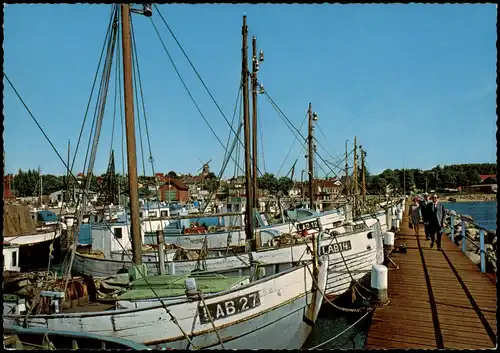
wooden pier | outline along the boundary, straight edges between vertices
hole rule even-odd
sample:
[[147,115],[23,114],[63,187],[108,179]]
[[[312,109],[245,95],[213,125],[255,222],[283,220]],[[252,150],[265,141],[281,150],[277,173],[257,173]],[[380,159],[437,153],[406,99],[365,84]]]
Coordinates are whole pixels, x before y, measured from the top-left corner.
[[396,249],[399,245],[406,244],[407,253],[394,253],[389,256],[400,269],[395,268],[389,263],[388,292],[390,301],[388,305],[375,310],[365,349],[417,348],[430,349],[484,349],[496,347],[497,337],[497,306],[496,279],[494,275],[481,273],[478,267],[444,234],[442,240],[442,251],[438,251],[436,245],[430,249],[430,241],[425,239],[423,224],[420,228],[421,235],[417,237],[408,225],[408,217],[406,211],[400,229],[395,241]]

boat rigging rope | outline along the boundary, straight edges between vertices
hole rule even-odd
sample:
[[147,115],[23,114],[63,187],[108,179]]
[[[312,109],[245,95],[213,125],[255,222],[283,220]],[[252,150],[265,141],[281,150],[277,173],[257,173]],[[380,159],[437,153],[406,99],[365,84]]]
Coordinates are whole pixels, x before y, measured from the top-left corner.
[[[238,91],[235,104],[234,107],[233,114],[231,122],[231,126],[233,126],[235,122],[236,114],[236,112],[238,108],[238,103],[239,101],[241,105],[242,89],[242,83],[240,79],[240,82]],[[232,131],[230,131],[228,137],[226,145],[226,150],[229,149],[229,145],[231,140]],[[227,157],[227,153],[225,153],[223,160],[225,160],[229,157]]]
[[[82,209],[78,212],[77,227],[71,249],[71,255],[64,290],[65,293],[68,282],[71,275],[71,271],[79,233],[84,213],[86,212],[87,202],[87,195],[90,188],[99,140],[106,103],[113,60],[114,48],[116,43],[118,28],[118,15],[117,6],[115,5],[114,17],[113,20],[112,33],[109,39],[106,55],[106,61],[102,72],[101,85],[102,90],[96,105],[96,125],[89,162],[87,167],[86,178],[85,192],[80,199],[82,202]],[[93,135],[90,134],[89,139]]]
[[[177,67],[160,34],[157,28],[152,19],[151,18],[151,22],[160,41],[164,50],[166,53],[177,75],[195,107],[210,130],[224,150],[227,153],[225,146],[217,134],[214,130],[201,110],[198,104],[191,93]],[[240,166],[237,167],[244,173],[244,169]],[[230,158],[232,158],[234,162],[236,160],[230,155]],[[238,135],[233,131],[237,137],[238,139]]]
[[[211,99],[214,103],[224,119],[226,123],[234,134],[237,136],[232,126],[229,122],[219,105],[210,91],[199,73],[190,59],[170,27],[156,4],[152,4],[170,33],[172,37],[188,62],[198,78],[207,92]],[[238,136],[238,142],[244,148],[244,144]],[[257,169],[257,174],[263,175],[258,167]],[[155,27],[153,21],[151,17],[151,21],[156,31],[156,25]],[[247,69],[248,76],[250,76],[250,71],[249,73]],[[158,30],[157,32],[158,36],[159,36]]]
[[313,347],[308,349],[309,350],[314,350],[327,344],[335,340],[348,331],[354,327],[371,313],[373,309],[370,308],[368,311],[355,322],[351,325],[338,334],[331,338]]
[[[208,316],[212,326],[215,332],[220,344],[223,350],[224,349],[225,349],[223,342],[220,336],[217,328],[214,322],[211,314],[209,310],[207,309],[206,310],[206,312]],[[202,302],[205,308],[207,308],[207,307],[206,303],[201,291],[197,291],[199,292],[197,293],[199,298]]]
[[341,311],[349,313],[354,313],[369,312],[373,309],[372,308],[371,306],[367,306],[359,308],[346,308],[339,306],[335,304],[331,301],[329,300],[324,292],[320,287],[317,281],[312,272],[309,268],[309,266],[306,266],[311,275],[312,279],[314,282],[323,299],[333,307]]
[[260,150],[262,157],[262,163],[264,175],[266,173],[265,158],[265,152],[263,140],[262,127],[262,120],[259,113],[258,118],[258,124],[260,140],[261,143]]
[[[287,154],[286,154],[285,158],[281,164],[276,175],[277,176],[279,175],[282,168],[285,163],[295,144],[298,139],[297,134],[296,136],[295,134],[294,139],[289,149]],[[302,122],[299,128],[299,130],[302,129],[303,126],[307,120],[308,114],[306,113],[305,117]],[[302,155],[302,152],[301,153]]]
[[[59,153],[50,139],[47,135],[22,98],[14,86],[5,72],[4,71],[4,76],[18,98],[23,105],[30,116],[44,136],[65,167],[69,170],[71,176],[76,182],[77,180],[75,176],[74,176],[69,167]],[[147,279],[145,277],[141,270],[138,267],[137,270],[155,296],[160,302],[162,306],[170,317],[172,322],[179,328],[181,332],[188,341],[194,347],[196,347],[192,342],[190,338],[186,333],[175,317],[165,304],[164,302],[158,295]],[[114,235],[113,231],[108,224],[104,223],[108,230]],[[24,321],[26,326],[28,315],[26,315]],[[118,242],[121,247],[125,251],[123,245],[119,242]],[[87,191],[82,191],[86,196]],[[131,256],[128,254],[130,260],[132,260]]]
[[72,172],[75,164],[77,154],[84,128],[91,102],[95,86],[97,80],[102,59],[107,47],[113,24],[115,15],[115,8],[112,8],[111,14],[105,38],[103,44],[100,56],[94,77],[90,95],[87,104],[82,124],[77,142],[72,163],[71,164],[71,168],[65,164],[66,168]]
[[[139,105],[137,95],[137,86],[138,86],[141,96],[142,110],[142,114],[144,118],[144,123],[146,130],[146,135],[148,146],[149,158],[149,162],[151,165],[151,172],[153,176],[155,184],[155,193],[158,209],[158,216],[161,217],[160,199],[160,191],[158,185],[158,181],[156,178],[153,154],[151,147],[151,140],[149,134],[148,121],[147,119],[146,108],[144,100],[144,92],[142,86],[141,73],[139,67],[139,58],[137,52],[137,46],[135,38],[134,24],[130,16],[130,29],[132,40],[132,62],[135,69],[134,72],[134,81],[136,97],[136,104]],[[141,148],[143,168],[143,174],[146,175],[146,168],[144,164],[144,152],[142,148],[142,134],[140,131],[141,137]],[[151,219],[149,215],[149,202],[146,202],[146,209],[148,212],[149,227],[151,232],[153,231],[153,227]],[[160,220],[161,231],[164,231],[164,227]],[[140,127],[140,122],[139,111],[137,111],[139,123],[139,129]],[[158,245],[158,256],[160,256],[160,248]],[[162,264],[158,263],[158,270],[161,271],[159,267]],[[136,70],[137,72],[137,81],[136,78]],[[139,82],[139,85],[136,83]]]
[[[151,169],[155,184],[155,194],[157,202],[158,217],[161,217],[160,198],[157,180],[155,175],[154,160],[151,147],[149,131],[147,122],[147,118],[142,82],[140,74],[140,68],[138,58],[137,48],[133,23],[131,15],[130,20],[131,29],[132,51],[133,81],[135,88],[134,90],[136,106],[139,107],[138,91],[140,91],[142,111],[145,125],[149,156],[149,161],[151,165]],[[143,175],[146,176],[146,171],[141,126],[139,109],[136,109],[137,113],[137,118],[139,126],[139,130],[141,151],[141,156],[143,171]],[[152,219],[151,221],[149,202],[146,202],[146,209],[148,213],[149,230],[153,233]],[[163,223],[160,221],[161,232],[164,230]],[[158,261],[158,269],[161,273],[160,265],[161,265]],[[158,245],[158,257],[160,252],[160,248]]]
[[[325,140],[328,148],[333,151],[334,150],[331,146],[328,141],[328,139],[321,128],[321,127],[318,120],[315,125]],[[320,146],[319,141],[317,141],[319,146],[323,148],[328,155],[330,155],[330,157],[334,159],[334,158],[328,151],[328,150],[321,145]]]
[[[306,137],[303,136],[297,128],[293,125],[289,119],[277,105],[272,99],[267,92],[268,91],[264,91],[263,93],[266,97],[275,110],[277,111],[279,116],[283,119],[284,118],[286,122],[285,123],[294,136],[300,136],[304,142],[302,142],[302,147],[305,148],[305,141],[307,141]],[[337,175],[325,161],[321,156],[320,154],[316,152],[316,156],[321,159],[321,160],[327,167],[331,171],[333,175],[338,177]],[[326,171],[320,165],[320,170],[321,168],[322,172],[326,174]],[[299,140],[298,137],[297,140]]]

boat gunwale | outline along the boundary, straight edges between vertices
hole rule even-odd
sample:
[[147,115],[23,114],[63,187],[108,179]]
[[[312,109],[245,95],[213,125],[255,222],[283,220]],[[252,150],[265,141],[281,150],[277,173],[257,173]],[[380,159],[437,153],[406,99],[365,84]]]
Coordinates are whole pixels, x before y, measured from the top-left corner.
[[[186,298],[182,301],[155,305],[142,308],[119,309],[100,311],[102,312],[82,312],[65,314],[65,313],[52,314],[34,315],[24,316],[26,315],[4,315],[5,318],[15,319],[22,318],[22,320],[31,318],[36,319],[48,319],[52,318],[56,319],[67,318],[77,318],[119,315],[152,310],[192,302],[193,300]],[[310,260],[303,263],[280,272],[260,279],[241,286],[227,289],[219,292],[207,294],[204,299],[209,299],[246,289],[255,285],[267,282],[273,280],[278,277],[283,276],[292,272],[301,270],[308,266],[311,261]],[[165,300],[167,298],[161,298],[161,300]]]
[[[369,231],[374,229],[374,225],[372,225],[360,230],[353,230],[346,232],[338,234],[334,236],[330,234],[327,236],[321,237],[320,241],[327,240],[330,238],[333,240],[352,235]],[[263,247],[252,253],[261,253],[284,248],[290,248],[294,246],[301,245],[310,244],[312,241],[309,241],[298,244],[288,244],[278,247],[269,247],[267,248]],[[131,262],[133,261],[106,259],[108,258],[96,258],[86,254],[76,251],[75,254],[82,257],[94,260],[118,263],[124,263]],[[217,256],[206,258],[212,260],[219,259],[223,259],[233,257],[241,258],[242,255],[250,254],[250,252],[246,252],[239,254],[231,254],[228,256]],[[185,263],[190,262],[196,260],[174,260],[173,263]],[[148,262],[152,264],[157,264],[157,261]],[[246,268],[245,266],[240,268]]]

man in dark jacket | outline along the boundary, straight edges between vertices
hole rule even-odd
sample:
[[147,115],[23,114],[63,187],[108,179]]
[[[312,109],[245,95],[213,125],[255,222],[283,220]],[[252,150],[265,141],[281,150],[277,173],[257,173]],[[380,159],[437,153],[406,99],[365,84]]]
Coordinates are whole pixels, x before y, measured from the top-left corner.
[[431,249],[434,245],[435,240],[439,251],[441,251],[441,241],[444,224],[446,216],[444,206],[440,203],[437,195],[433,193],[432,198],[432,202],[428,206],[428,213],[427,213],[429,224],[428,226],[429,228],[431,240]]
[[431,203],[431,201],[428,193],[426,192],[424,195],[424,199],[421,203],[421,213],[424,224],[425,235],[427,240],[430,240],[429,222],[429,218],[428,213],[429,215],[429,206]]

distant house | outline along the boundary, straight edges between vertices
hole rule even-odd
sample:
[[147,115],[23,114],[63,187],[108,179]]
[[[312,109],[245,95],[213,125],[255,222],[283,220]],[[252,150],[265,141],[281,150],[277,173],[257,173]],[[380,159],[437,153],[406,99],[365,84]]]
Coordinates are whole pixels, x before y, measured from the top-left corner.
[[160,187],[160,197],[162,201],[170,201],[187,202],[189,199],[189,190],[185,183],[181,180],[172,178]]
[[480,175],[481,183],[483,183],[488,179],[495,179],[495,183],[496,181],[496,175],[494,174],[482,174]]
[[[331,178],[326,180],[317,179],[313,180],[313,202],[317,205],[320,210],[323,209],[323,203],[328,204],[338,196],[342,188],[341,182],[336,178]],[[309,183],[304,181],[304,191],[305,197],[309,198]]]
[[49,195],[49,202],[52,204],[56,204],[63,201],[65,190],[58,190],[60,191],[53,192],[50,194]]
[[479,184],[477,185],[467,186],[464,188],[465,192],[474,193],[496,193],[497,191],[497,184]]
[[298,186],[294,186],[288,191],[288,195],[292,198],[297,198],[302,196],[302,191],[300,187]]

